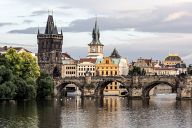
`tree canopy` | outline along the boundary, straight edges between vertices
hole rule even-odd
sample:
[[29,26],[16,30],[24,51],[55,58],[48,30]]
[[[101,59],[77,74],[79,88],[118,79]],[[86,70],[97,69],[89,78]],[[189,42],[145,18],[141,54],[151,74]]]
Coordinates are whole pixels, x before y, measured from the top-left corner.
[[128,76],[129,75],[133,76],[142,75],[146,75],[146,71],[145,70],[140,68],[140,67],[133,66],[133,68],[129,70]]
[[31,99],[36,97],[36,88],[37,88],[36,84],[36,80],[40,75],[40,70],[35,57],[34,57],[29,53],[27,52],[17,53],[15,49],[10,48],[6,53],[0,56],[0,98],[7,99]]
[[2,57],[2,59],[4,62],[3,66],[4,64],[7,68],[11,69],[14,75],[20,77],[24,78],[24,79],[32,77],[33,78],[37,78],[40,74],[40,70],[35,57],[34,57],[29,53],[27,52],[17,53],[15,49],[9,49]]
[[43,73],[42,71],[40,76],[37,80],[37,98],[46,98],[46,97],[51,95],[53,94],[53,90],[54,86],[53,80],[50,75],[44,72]]

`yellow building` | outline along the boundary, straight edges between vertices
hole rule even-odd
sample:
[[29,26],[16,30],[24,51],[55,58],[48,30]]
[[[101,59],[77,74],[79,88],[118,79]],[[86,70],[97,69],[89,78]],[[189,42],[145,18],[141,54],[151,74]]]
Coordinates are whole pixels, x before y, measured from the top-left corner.
[[[115,76],[119,75],[118,64],[116,64],[116,62],[109,57],[105,57],[104,59],[100,60],[99,59],[96,65],[96,72],[98,76]],[[112,83],[107,86],[106,87],[104,90],[104,95],[119,95],[119,83],[115,82]]]

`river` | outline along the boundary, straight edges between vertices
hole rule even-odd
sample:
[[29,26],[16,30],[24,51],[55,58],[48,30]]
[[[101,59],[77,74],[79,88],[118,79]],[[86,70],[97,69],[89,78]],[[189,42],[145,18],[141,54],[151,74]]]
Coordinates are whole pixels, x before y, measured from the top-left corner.
[[192,127],[192,101],[176,101],[175,96],[169,95],[159,95],[151,98],[149,102],[144,101],[140,100],[128,100],[127,98],[117,97],[107,97],[97,99],[91,98],[69,97],[62,99],[47,100],[38,102],[34,101],[22,101],[24,102],[6,101],[0,102],[0,127],[5,128],[156,128],[188,128]]

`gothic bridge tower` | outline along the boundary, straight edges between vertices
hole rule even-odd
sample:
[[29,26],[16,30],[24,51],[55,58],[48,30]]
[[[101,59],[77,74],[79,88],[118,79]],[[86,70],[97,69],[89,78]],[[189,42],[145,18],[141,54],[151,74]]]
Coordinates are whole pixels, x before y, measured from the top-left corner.
[[61,58],[62,52],[63,36],[62,29],[60,34],[59,34],[56,26],[54,23],[53,17],[52,15],[48,15],[48,18],[46,26],[45,31],[44,33],[40,33],[39,29],[38,32],[37,36],[38,52],[38,63],[40,67],[40,69],[45,71],[52,75],[54,77],[60,77],[61,75],[61,68],[62,62]]

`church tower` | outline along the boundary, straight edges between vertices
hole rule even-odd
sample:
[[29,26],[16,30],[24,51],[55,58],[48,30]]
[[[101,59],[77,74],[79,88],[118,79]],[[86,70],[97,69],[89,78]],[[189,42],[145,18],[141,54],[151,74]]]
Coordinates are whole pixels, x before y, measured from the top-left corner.
[[96,18],[94,29],[93,27],[92,38],[93,38],[91,43],[87,45],[89,46],[88,52],[88,56],[86,57],[91,58],[103,58],[104,54],[103,53],[103,46],[105,46],[101,43],[99,37],[100,39],[100,34],[99,29],[97,24],[97,20]]
[[40,67],[40,69],[47,72],[53,76],[54,77],[60,77],[61,75],[61,68],[62,62],[61,58],[62,52],[63,36],[62,29],[60,35],[58,32],[57,27],[54,23],[53,17],[52,15],[48,15],[47,23],[46,26],[44,34],[40,33],[39,29],[38,32],[37,36],[38,52],[38,63]]

